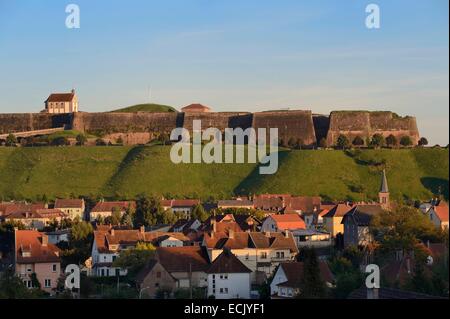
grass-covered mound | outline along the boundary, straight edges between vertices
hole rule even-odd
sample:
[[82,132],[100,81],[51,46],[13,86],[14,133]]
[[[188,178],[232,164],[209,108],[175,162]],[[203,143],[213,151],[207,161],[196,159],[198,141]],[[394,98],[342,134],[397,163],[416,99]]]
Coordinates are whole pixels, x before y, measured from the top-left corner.
[[361,200],[376,199],[379,189],[381,168],[386,168],[391,197],[398,200],[417,199],[425,200],[440,192],[448,199],[448,169],[449,155],[448,150],[440,149],[369,150],[353,153],[338,151],[325,151],[285,150],[280,153],[278,173],[271,175],[259,175],[258,164],[173,164],[170,160],[170,146],[156,146],[120,147],[50,147],[12,148],[0,147],[0,198],[21,198],[36,199],[44,194],[49,198],[85,195],[125,198],[133,198],[137,195],[144,192],[149,194],[184,197],[198,196],[205,199],[210,196],[222,198],[241,193],[290,193],[300,195],[322,195],[325,199],[342,200],[348,199]]
[[132,113],[141,112],[158,113],[173,112],[177,112],[176,109],[170,106],[158,104],[137,104],[139,105],[135,105],[124,108],[118,109],[111,112],[118,113]]

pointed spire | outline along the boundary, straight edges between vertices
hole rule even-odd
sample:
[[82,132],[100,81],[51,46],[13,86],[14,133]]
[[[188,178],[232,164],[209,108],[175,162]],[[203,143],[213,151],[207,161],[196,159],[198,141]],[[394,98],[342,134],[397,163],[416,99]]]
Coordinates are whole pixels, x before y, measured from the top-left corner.
[[380,193],[389,193],[388,183],[387,182],[386,172],[383,168],[382,181],[381,186]]

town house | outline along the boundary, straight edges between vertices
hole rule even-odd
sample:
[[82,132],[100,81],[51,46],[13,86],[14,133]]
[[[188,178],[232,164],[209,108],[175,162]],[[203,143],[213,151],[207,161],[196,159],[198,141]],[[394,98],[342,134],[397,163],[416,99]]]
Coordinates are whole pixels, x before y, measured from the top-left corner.
[[15,230],[15,254],[14,258],[15,264],[15,272],[28,288],[33,288],[32,277],[34,273],[43,291],[53,294],[59,278],[61,274],[60,255],[60,251],[58,247],[48,242],[48,237],[44,234],[34,230]]

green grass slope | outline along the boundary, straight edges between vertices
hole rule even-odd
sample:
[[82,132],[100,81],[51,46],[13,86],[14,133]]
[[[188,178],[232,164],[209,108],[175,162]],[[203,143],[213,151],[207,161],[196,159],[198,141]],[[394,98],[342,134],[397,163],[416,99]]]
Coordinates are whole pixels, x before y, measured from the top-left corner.
[[170,106],[157,104],[153,104],[149,103],[151,104],[140,104],[127,107],[112,111],[112,112],[117,113],[130,113],[143,112],[156,113],[173,112],[177,112],[176,109]]
[[35,199],[44,194],[49,198],[85,195],[124,198],[130,199],[143,192],[148,194],[184,197],[198,196],[205,199],[211,196],[218,198],[225,198],[237,193],[290,193],[300,195],[320,195],[327,199],[340,200],[350,199],[359,200],[376,199],[380,182],[380,167],[372,164],[382,162],[386,168],[389,185],[392,197],[397,200],[414,199],[429,199],[432,195],[440,192],[448,199],[448,167],[449,155],[448,150],[436,149],[388,150],[366,150],[355,156],[339,151],[281,151],[279,159],[279,171],[273,175],[259,175],[258,164],[173,164],[170,160],[170,146],[140,146],[138,147],[82,147],[0,148],[0,198],[20,198]]

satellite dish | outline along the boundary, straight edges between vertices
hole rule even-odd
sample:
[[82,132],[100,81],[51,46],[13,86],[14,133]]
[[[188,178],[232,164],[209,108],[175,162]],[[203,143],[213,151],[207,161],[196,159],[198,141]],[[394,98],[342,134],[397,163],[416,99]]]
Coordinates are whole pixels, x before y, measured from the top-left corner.
[[433,265],[433,263],[434,261],[432,256],[428,256],[427,259],[426,264],[429,266]]

